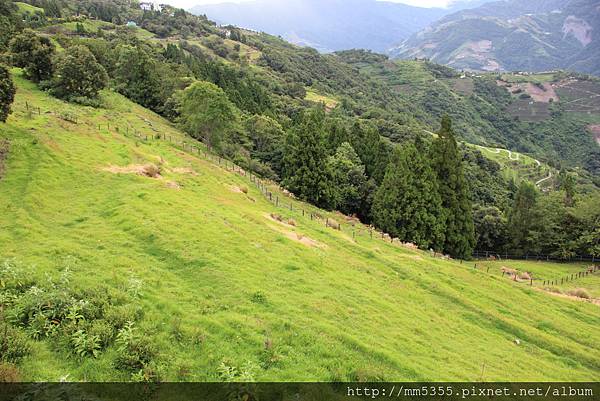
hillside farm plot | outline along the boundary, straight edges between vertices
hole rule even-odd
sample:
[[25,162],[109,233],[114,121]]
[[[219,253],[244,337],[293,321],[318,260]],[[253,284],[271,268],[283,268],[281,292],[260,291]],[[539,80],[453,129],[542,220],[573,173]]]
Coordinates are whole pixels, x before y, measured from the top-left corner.
[[566,112],[572,112],[594,114],[600,114],[600,83],[591,81],[567,80],[555,85],[555,89],[559,96],[564,108]]
[[452,79],[451,82],[453,89],[458,92],[466,96],[469,96],[473,94],[474,90],[474,83],[473,79],[467,78],[461,78],[457,79]]
[[531,99],[520,99],[513,101],[506,111],[511,115],[519,118],[519,120],[526,122],[540,122],[550,118],[551,116],[550,107],[550,103],[535,102]]

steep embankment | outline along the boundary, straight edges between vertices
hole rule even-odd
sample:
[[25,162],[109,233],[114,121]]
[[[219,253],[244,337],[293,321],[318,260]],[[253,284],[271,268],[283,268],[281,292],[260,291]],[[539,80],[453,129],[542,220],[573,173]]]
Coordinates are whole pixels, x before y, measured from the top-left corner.
[[[111,92],[103,93],[106,109],[81,108],[51,98],[17,75],[18,92],[13,114],[1,128],[0,136],[11,141],[5,174],[0,183],[0,257],[16,258],[18,265],[35,267],[33,277],[41,283],[69,267],[67,286],[81,290],[103,288],[110,293],[127,293],[131,303],[142,308],[134,327],[158,350],[152,355],[153,367],[162,380],[218,380],[248,378],[259,380],[594,380],[600,372],[599,332],[600,310],[597,306],[554,297],[473,268],[472,264],[441,260],[424,253],[385,242],[357,226],[354,238],[346,223],[342,232],[325,227],[324,218],[341,218],[321,211],[322,219],[312,220],[308,211],[317,211],[272,190],[295,210],[274,207],[247,178],[153,136],[159,134],[181,140],[185,137],[157,116]],[[18,365],[25,380],[131,380],[131,372],[115,369],[123,366],[122,351],[109,336],[105,347],[96,356],[75,356],[76,340],[58,338],[61,328],[39,337],[31,326],[19,328],[33,341],[32,351]],[[85,325],[84,318],[73,317],[70,324]],[[150,137],[147,141],[135,138],[134,131]],[[160,167],[160,172],[142,168],[151,164]],[[282,222],[271,219],[271,212],[283,216]]]

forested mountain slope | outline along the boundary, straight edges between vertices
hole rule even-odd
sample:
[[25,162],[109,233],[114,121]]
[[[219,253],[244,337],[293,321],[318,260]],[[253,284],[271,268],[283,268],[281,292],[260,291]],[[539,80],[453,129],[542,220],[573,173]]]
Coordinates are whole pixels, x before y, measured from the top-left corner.
[[600,75],[600,40],[597,33],[600,28],[600,3],[596,0],[581,0],[559,1],[536,0],[530,1],[508,0],[485,4],[478,8],[461,11],[443,18],[429,27],[413,36],[391,51],[392,56],[405,59],[424,58],[459,69],[494,71],[546,71],[565,69],[591,74]]

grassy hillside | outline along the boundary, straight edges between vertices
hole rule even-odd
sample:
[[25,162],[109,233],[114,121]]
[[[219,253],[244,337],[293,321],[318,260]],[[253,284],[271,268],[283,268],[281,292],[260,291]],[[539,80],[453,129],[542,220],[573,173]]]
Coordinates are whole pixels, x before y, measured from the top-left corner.
[[[0,132],[10,145],[0,186],[0,258],[15,261],[4,263],[2,299],[7,321],[15,321],[15,310],[29,302],[42,302],[52,291],[82,300],[60,323],[38,316],[16,327],[31,344],[31,352],[17,362],[23,380],[293,380],[595,380],[600,372],[599,306],[553,296],[454,261],[448,261],[370,236],[357,225],[354,239],[346,224],[341,232],[326,227],[323,218],[342,218],[321,211],[322,219],[313,220],[299,209],[309,207],[293,201],[294,211],[274,207],[248,179],[163,140],[151,139],[158,134],[181,139],[185,138],[161,118],[111,92],[103,92],[103,109],[93,109],[66,104],[39,91],[15,70],[18,92],[13,114]],[[142,369],[124,368],[122,343],[128,331],[123,319],[134,320],[133,330],[153,347]],[[104,326],[107,341],[97,353],[77,355],[76,339]],[[32,283],[24,289],[10,280],[25,268]],[[135,173],[150,163],[162,169],[154,178]],[[146,142],[135,138],[134,131],[150,137]],[[24,291],[12,299],[11,285]],[[270,218],[271,213],[281,214],[283,223]],[[35,327],[43,318],[41,331]],[[97,311],[89,312],[91,302]]]

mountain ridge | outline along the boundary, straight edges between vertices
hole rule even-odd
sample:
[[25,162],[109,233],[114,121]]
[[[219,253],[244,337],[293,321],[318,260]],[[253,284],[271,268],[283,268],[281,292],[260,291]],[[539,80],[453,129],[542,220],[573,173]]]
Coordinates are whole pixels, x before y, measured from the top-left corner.
[[470,2],[460,1],[448,9],[417,7],[395,2],[368,0],[353,0],[349,1],[335,0],[320,1],[310,0],[294,0],[283,2],[268,0],[256,0],[242,3],[233,3],[229,2],[194,6],[189,10],[195,14],[204,14],[222,24],[230,24],[281,36],[294,44],[313,47],[322,52],[362,48],[384,52],[397,43],[399,39],[406,38],[452,11],[482,3],[482,0]]
[[[600,26],[600,2],[593,0],[575,0],[564,2],[553,0],[537,0],[525,3],[514,0],[486,3],[477,8],[462,11],[443,17],[437,22],[412,36],[390,51],[392,58],[424,58],[459,69],[493,71],[526,71],[535,72],[564,69],[596,75],[600,75],[600,43],[596,33]],[[524,53],[531,57],[523,57]]]

